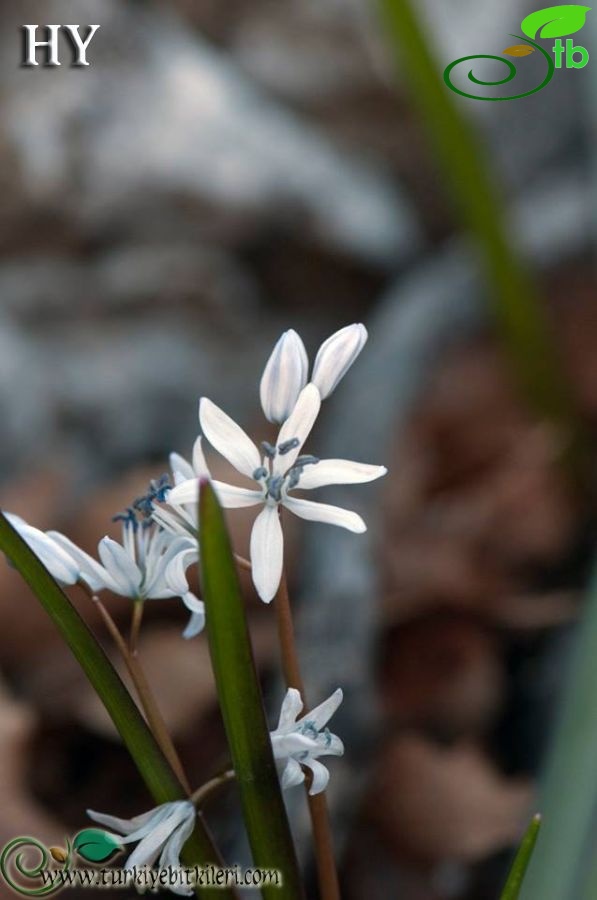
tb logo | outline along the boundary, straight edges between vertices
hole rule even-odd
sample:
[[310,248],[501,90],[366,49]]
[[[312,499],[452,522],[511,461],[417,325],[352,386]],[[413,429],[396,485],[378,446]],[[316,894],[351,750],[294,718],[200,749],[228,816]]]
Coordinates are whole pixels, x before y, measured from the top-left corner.
[[[88,47],[101,25],[94,25],[88,26],[87,35],[83,38],[78,25],[50,25],[46,26],[30,25],[23,25],[22,29],[23,35],[23,54],[22,65],[26,67],[36,67],[40,65],[38,58],[38,49],[42,60],[41,65],[45,67],[54,67],[61,66],[60,55],[60,33],[62,30],[68,41],[72,56],[71,67],[82,67],[90,65],[87,56]],[[41,38],[38,34],[38,28],[41,33]]]

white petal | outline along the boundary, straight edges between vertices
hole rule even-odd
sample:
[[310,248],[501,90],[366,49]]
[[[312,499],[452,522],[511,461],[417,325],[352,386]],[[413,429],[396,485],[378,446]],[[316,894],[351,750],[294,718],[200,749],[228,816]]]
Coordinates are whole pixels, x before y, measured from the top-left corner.
[[79,578],[79,568],[72,556],[67,552],[49,536],[39,529],[29,525],[20,517],[10,513],[5,513],[6,518],[54,578],[63,584],[75,584]]
[[186,576],[186,570],[198,560],[198,547],[189,547],[176,555],[167,565],[164,575],[165,582],[175,596],[183,597],[189,590],[188,582]]
[[320,390],[322,399],[327,398],[333,391],[357,358],[367,340],[367,330],[363,324],[352,324],[340,330],[334,334],[323,343],[318,352],[313,369],[312,380]]
[[362,533],[366,532],[366,526],[362,518],[355,512],[331,505],[311,501],[288,496],[283,501],[284,506],[299,517],[311,521],[330,524],[344,528],[355,533]]
[[121,545],[109,537],[104,537],[98,546],[98,552],[101,560],[107,572],[112,578],[118,588],[117,592],[123,596],[134,598],[138,597],[142,579],[142,574],[138,567]]
[[119,836],[125,836],[135,832],[153,820],[160,811],[160,807],[156,807],[147,812],[140,815],[129,820],[119,818],[89,809],[86,810],[86,814],[94,821],[119,833]]
[[202,446],[202,437],[198,436],[195,441],[193,448],[193,468],[195,476],[201,478],[210,478],[210,474],[204,454]]
[[309,465],[304,468],[297,488],[302,489],[312,489],[328,485],[339,484],[346,484],[367,483],[385,475],[388,470],[383,466],[371,465],[340,459],[326,459],[314,464]]
[[218,481],[213,481],[212,485],[217,495],[220,504],[225,508],[245,508],[254,506],[263,501],[263,495],[261,491],[249,489],[232,485]]
[[326,767],[321,763],[316,760],[310,759],[306,759],[304,763],[306,765],[312,770],[313,776],[312,783],[309,789],[309,794],[313,796],[325,790],[329,781],[329,773]]
[[177,453],[174,452],[170,454],[169,461],[174,480],[174,484],[182,483],[195,477],[195,473],[191,464]]
[[258,449],[241,427],[234,422],[229,416],[207,398],[203,397],[200,402],[200,411],[199,416],[202,430],[205,436],[216,450],[223,456],[242,474],[252,477],[253,472],[262,465]]
[[300,693],[296,688],[289,688],[282,703],[277,729],[277,731],[285,730],[293,727],[299,714],[302,710],[303,704]]
[[319,412],[321,404],[321,399],[318,389],[312,384],[308,384],[301,392],[293,411],[280,430],[277,440],[278,446],[295,439],[299,442],[296,447],[284,454],[277,453],[274,462],[274,474],[282,474],[293,465],[300,453],[303,445],[313,426]]
[[[154,827],[144,837],[125,863],[125,868],[129,869],[146,865],[152,866],[165,843],[182,822],[189,817],[188,801],[181,801],[173,805],[167,816]],[[129,840],[133,836],[129,834]]]
[[80,577],[88,584],[92,591],[96,591],[109,586],[105,583],[107,574],[101,565],[92,557],[76,545],[66,536],[58,532],[51,531],[47,534],[57,544],[70,556],[73,558],[79,569]]
[[308,720],[314,724],[315,728],[319,731],[323,729],[339,707],[343,699],[343,692],[339,687],[333,694],[305,716],[302,721]]
[[301,391],[307,383],[308,365],[307,355],[303,342],[295,330],[291,329],[282,334],[270,356],[264,370],[260,385],[260,398],[264,414],[269,421],[280,424],[291,414]]
[[260,597],[264,602],[269,603],[274,597],[278,589],[282,575],[283,563],[283,535],[277,506],[266,506],[256,519],[251,532],[250,551],[252,567],[252,576],[255,587]]
[[302,734],[297,731],[279,734],[275,733],[270,735],[272,747],[275,759],[284,759],[289,757],[306,758],[307,755],[315,757],[323,754],[317,738]]
[[193,504],[198,505],[200,480],[199,478],[193,478],[176,485],[169,493],[167,497],[167,503],[175,505],[195,503]]
[[287,789],[302,783],[305,779],[304,773],[299,763],[293,759],[289,759],[282,775],[282,788]]
[[183,633],[183,638],[188,639],[194,637],[203,630],[205,623],[205,604],[191,592],[189,591],[182,595],[183,602],[187,608],[191,612],[191,616],[187,625]]

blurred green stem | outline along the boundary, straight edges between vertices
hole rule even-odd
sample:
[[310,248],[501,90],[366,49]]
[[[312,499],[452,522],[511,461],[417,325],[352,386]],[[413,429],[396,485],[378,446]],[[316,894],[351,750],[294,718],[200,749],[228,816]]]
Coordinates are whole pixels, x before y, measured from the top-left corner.
[[543,825],[521,894],[521,900],[586,900],[597,897],[597,883],[592,884],[586,893],[578,893],[578,882],[582,860],[591,837],[591,827],[597,806],[597,706],[594,698],[597,681],[597,574],[593,579],[582,620],[578,628],[577,643],[561,702],[561,708],[546,768],[541,801]]
[[[309,792],[312,777],[306,776],[305,785],[313,833],[321,900],[340,900],[340,891],[335,859],[332,834],[325,792],[311,796]],[[289,598],[286,576],[284,572],[274,603],[276,612],[283,671],[287,688],[292,687],[299,691],[303,702],[303,709],[307,710],[304,686],[296,646],[291,608]]]
[[525,877],[534,849],[538,836],[541,825],[541,816],[535,815],[529,825],[514,859],[506,884],[499,900],[518,900]]
[[427,129],[431,145],[462,221],[475,239],[481,251],[487,279],[492,293],[495,315],[502,343],[519,385],[532,410],[555,426],[562,448],[562,457],[576,483],[583,484],[586,478],[586,444],[551,330],[535,287],[511,243],[497,189],[491,179],[483,154],[469,123],[459,108],[460,102],[446,87],[410,0],[378,0],[388,36],[405,74],[405,81]]

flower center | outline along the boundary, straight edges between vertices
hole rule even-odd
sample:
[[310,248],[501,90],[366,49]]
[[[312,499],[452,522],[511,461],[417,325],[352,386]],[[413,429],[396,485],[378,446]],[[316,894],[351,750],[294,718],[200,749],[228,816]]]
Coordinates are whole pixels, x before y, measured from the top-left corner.
[[272,463],[277,456],[283,456],[295,449],[301,444],[298,438],[292,438],[276,446],[265,441],[261,443],[261,448],[264,455],[264,464],[253,471],[253,479],[261,484],[264,494],[264,500],[279,504],[282,500],[285,492],[289,491],[298,486],[305,466],[318,464],[319,459],[311,455],[300,455],[291,467],[284,474],[273,474],[272,469]]

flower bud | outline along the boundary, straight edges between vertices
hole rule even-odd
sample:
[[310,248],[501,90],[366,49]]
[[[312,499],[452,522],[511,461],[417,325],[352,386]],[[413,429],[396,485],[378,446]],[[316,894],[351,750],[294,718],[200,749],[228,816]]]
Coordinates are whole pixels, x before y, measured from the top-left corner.
[[366,342],[368,335],[365,326],[359,323],[344,327],[331,336],[321,345],[315,361],[312,378],[313,383],[317,386],[323,399],[329,396],[333,391],[357,358]]
[[260,397],[264,414],[270,422],[281,424],[287,419],[293,410],[301,391],[307,383],[308,367],[308,360],[304,344],[296,331],[291,329],[282,334],[270,356],[264,370],[260,386]]

